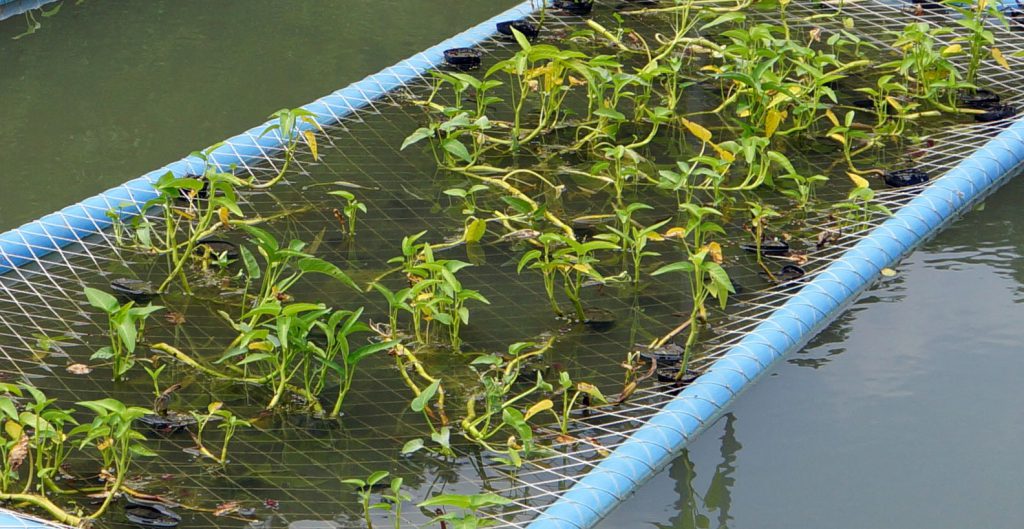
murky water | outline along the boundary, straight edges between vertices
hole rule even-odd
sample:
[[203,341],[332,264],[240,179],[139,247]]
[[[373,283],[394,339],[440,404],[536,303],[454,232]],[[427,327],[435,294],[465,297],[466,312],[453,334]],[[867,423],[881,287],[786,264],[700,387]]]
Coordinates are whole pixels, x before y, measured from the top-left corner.
[[908,528],[1019,527],[1024,523],[1022,456],[1019,445],[1024,432],[1024,400],[1019,387],[1024,360],[1020,348],[1024,293],[1024,232],[1017,205],[1024,194],[1024,182],[1018,178],[989,199],[984,210],[969,214],[899,265],[899,275],[876,286],[847,314],[798,354],[790,356],[744,395],[677,460],[602,524],[603,529],[623,527],[693,528],[898,527]]
[[56,16],[40,19],[43,27],[32,36],[11,40],[27,28],[21,16],[0,23],[0,146],[0,179],[5,187],[0,200],[0,230],[6,230],[121,183],[263,122],[268,114],[280,108],[298,106],[355,81],[518,3],[514,0],[343,0],[212,2],[202,0],[122,0],[67,3]]

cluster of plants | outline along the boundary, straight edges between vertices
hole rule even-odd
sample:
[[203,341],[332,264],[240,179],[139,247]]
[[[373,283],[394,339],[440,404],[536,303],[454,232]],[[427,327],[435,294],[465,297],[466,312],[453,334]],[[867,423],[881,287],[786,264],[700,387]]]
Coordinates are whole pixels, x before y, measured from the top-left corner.
[[[855,22],[838,10],[817,16],[815,26],[789,25],[789,0],[759,3],[755,9],[776,11],[778,24],[750,14],[749,1],[730,6],[676,0],[622,11],[607,25],[592,20],[559,41],[536,41],[511,28],[518,47],[510,56],[479,71],[434,71],[432,91],[411,103],[422,110],[422,123],[400,145],[432,157],[444,181],[456,237],[433,243],[428,231],[411,232],[395,243],[386,269],[369,280],[354,280],[340,265],[317,256],[319,241],[281,240],[267,224],[303,211],[248,213],[246,193],[265,193],[292,175],[302,145],[317,160],[319,125],[302,109],[278,111],[265,132],[281,139],[280,159],[267,178],[244,177],[215,163],[217,146],[193,155],[204,166],[199,175],[159,177],[144,215],[122,222],[123,211],[109,211],[118,248],[152,260],[153,288],[129,299],[87,287],[84,297],[107,321],[104,343],[91,357],[96,366],[109,365],[114,382],[131,378],[141,364],[153,382],[153,407],[133,408],[109,399],[76,404],[94,414],[93,422],[78,424],[75,410],[59,410],[35,388],[3,385],[4,472],[0,500],[40,507],[73,525],[100,516],[120,490],[133,457],[150,455],[132,424],[146,415],[187,415],[196,456],[224,466],[230,461],[230,440],[254,421],[237,416],[216,401],[199,410],[167,410],[177,385],[161,379],[168,361],[180,364],[210,379],[245,386],[263,407],[336,419],[343,415],[364,361],[386,357],[409,394],[408,409],[423,419],[424,435],[408,441],[400,451],[450,459],[458,441],[475,447],[513,472],[551,450],[551,443],[572,444],[578,410],[622,404],[657,367],[668,368],[664,381],[682,386],[705,345],[701,339],[736,297],[730,250],[742,238],[765,288],[794,279],[771,257],[782,253],[786,263],[803,263],[785,242],[787,226],[813,233],[815,219],[829,219],[835,232],[849,233],[890,212],[875,200],[874,178],[889,170],[877,162],[912,148],[914,135],[937,116],[984,114],[992,109],[964,103],[984,92],[985,68],[1008,68],[991,27],[1007,21],[987,0],[949,3],[960,15],[954,28],[920,20],[889,36],[889,49],[857,36]],[[637,298],[653,285],[667,284],[687,296],[675,325],[628,352],[621,392],[613,399],[566,367],[549,365],[546,358],[564,331],[592,324],[594,292],[610,288]],[[488,242],[503,243],[516,255],[509,265],[542,294],[556,332],[497,351],[479,351],[470,337],[478,309],[491,302],[473,278],[473,251]],[[104,502],[94,513],[66,509],[51,499],[64,493],[55,479],[70,456],[91,449],[102,463]],[[200,351],[181,340],[151,340],[154,313],[188,332],[188,323],[177,309],[193,298],[208,302],[227,338]],[[387,472],[345,481],[356,488],[368,527],[374,510],[392,510],[397,529],[407,495],[398,477],[380,494]],[[418,505],[422,509],[448,506],[435,520],[446,527],[481,527],[487,523],[475,511],[505,502],[494,495],[441,495]],[[324,192],[341,235],[351,241],[374,207],[349,189]],[[342,293],[328,302],[308,298],[300,285],[316,275]],[[798,153],[822,142],[830,147],[831,167],[813,169]],[[458,369],[443,370],[430,360],[439,356],[461,362]],[[665,367],[656,363],[670,345],[681,353]],[[711,105],[691,102],[695,90],[713,94]],[[203,436],[213,425],[222,432],[220,445]],[[658,28],[655,34],[631,29],[634,22]],[[452,257],[459,246],[467,248],[468,261]],[[245,241],[224,246],[214,236]]]

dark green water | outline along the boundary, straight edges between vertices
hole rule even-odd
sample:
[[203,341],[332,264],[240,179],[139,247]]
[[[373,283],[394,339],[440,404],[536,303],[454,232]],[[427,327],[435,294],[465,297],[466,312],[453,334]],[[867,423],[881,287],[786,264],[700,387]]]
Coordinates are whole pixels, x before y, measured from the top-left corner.
[[601,529],[624,527],[693,528],[914,528],[1021,527],[1024,522],[1021,438],[1024,434],[1024,399],[1019,386],[1024,360],[1020,353],[1024,292],[1024,234],[1017,205],[1024,194],[1024,181],[1017,179],[988,200],[985,210],[968,215],[902,263],[897,276],[878,285],[802,352],[791,356],[747,392],[676,461],[605,521]]
[[263,122],[268,114],[280,108],[301,105],[377,71],[518,3],[514,0],[304,0],[299,2],[272,0],[218,1],[196,0],[91,0],[77,6],[69,0],[57,16],[41,19],[43,27],[33,35],[13,41],[27,27],[21,16],[0,23],[0,146],[0,177],[4,190],[0,199],[0,230],[9,229],[135,177]]

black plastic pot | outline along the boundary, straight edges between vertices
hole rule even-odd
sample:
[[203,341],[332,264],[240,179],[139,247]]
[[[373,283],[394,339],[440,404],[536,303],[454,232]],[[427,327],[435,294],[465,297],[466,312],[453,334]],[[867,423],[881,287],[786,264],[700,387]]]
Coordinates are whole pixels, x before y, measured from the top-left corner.
[[806,275],[806,271],[802,267],[791,264],[787,264],[781,268],[781,269],[776,275],[776,279],[781,283],[786,283],[796,281],[801,279]]
[[884,181],[888,186],[896,188],[904,187],[921,184],[927,182],[930,178],[927,172],[917,168],[909,168],[886,172],[883,177]]
[[481,65],[482,55],[481,51],[471,48],[453,48],[444,51],[444,59],[446,64],[456,69],[467,70],[477,68]]
[[677,365],[681,362],[685,352],[684,348],[676,344],[668,343],[659,348],[651,349],[645,347],[640,350],[640,356],[646,360],[654,362],[659,366],[668,366]]
[[676,378],[679,372],[679,367],[667,367],[665,368],[659,368],[656,372],[656,377],[659,382],[668,383],[678,387],[689,385],[691,383],[699,377],[699,373],[688,369],[681,379]]
[[197,243],[194,249],[195,254],[201,256],[205,255],[206,250],[209,249],[211,256],[216,257],[225,254],[228,259],[238,259],[240,255],[238,245],[232,242],[228,241],[209,238],[201,240]]
[[162,415],[154,413],[147,414],[138,419],[137,422],[161,434],[168,434],[183,431],[190,426],[196,425],[198,421],[192,414],[173,411],[169,411]]
[[110,287],[116,296],[124,301],[131,301],[137,304],[147,304],[159,295],[150,282],[131,278],[118,278],[111,281]]
[[513,28],[523,34],[529,40],[535,39],[539,34],[539,27],[528,21],[524,20],[512,20],[497,23],[497,32],[502,35],[510,37],[514,37]]
[[130,523],[143,527],[150,528],[173,528],[178,526],[183,518],[165,505],[155,502],[149,502],[133,498],[129,499],[124,509],[125,516]]
[[944,8],[942,3],[929,0],[912,0],[912,5],[919,6],[924,9],[931,10],[939,10]]
[[[773,238],[774,239],[763,240],[760,246],[761,255],[779,256],[783,256],[788,254],[790,250],[789,244],[784,240]],[[754,243],[741,243],[740,248],[746,252],[757,253],[757,245]]]
[[992,108],[998,105],[1000,101],[1000,96],[992,91],[984,89],[979,89],[972,92],[965,90],[958,93],[957,98],[958,105],[965,108],[982,110]]
[[586,15],[591,13],[594,4],[593,0],[555,0],[553,5],[557,9],[562,10],[570,14],[577,15]]
[[975,120],[979,122],[986,123],[998,121],[1011,118],[1017,114],[1017,108],[1011,105],[995,105],[989,108],[983,113],[975,115]]
[[595,308],[588,308],[584,310],[584,317],[583,324],[593,330],[599,332],[604,332],[610,330],[616,324],[616,319],[615,314],[605,309]]

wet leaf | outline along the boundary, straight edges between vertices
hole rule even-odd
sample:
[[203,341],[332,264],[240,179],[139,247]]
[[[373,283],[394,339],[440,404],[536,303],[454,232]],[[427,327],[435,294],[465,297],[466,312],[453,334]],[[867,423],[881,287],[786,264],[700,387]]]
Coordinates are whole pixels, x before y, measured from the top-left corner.
[[681,227],[673,227],[664,232],[664,238],[669,239],[681,239],[685,237],[687,232],[685,228]]
[[89,374],[93,369],[85,364],[78,363],[67,366],[66,370],[71,374],[76,375],[84,375]]

